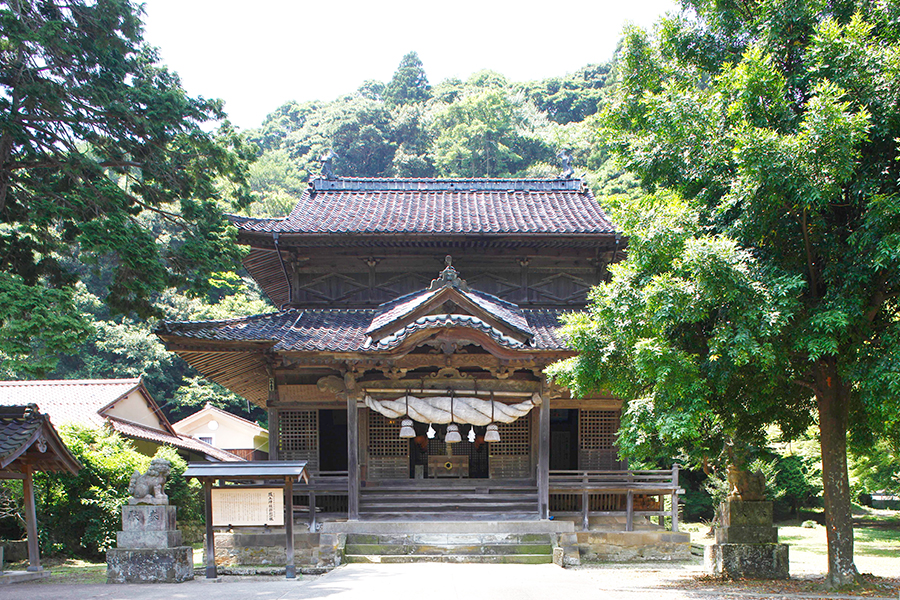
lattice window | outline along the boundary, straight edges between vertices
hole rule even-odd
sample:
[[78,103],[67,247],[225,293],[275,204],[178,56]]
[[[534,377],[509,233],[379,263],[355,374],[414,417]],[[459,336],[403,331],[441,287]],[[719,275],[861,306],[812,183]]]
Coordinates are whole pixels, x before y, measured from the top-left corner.
[[279,411],[279,434],[278,438],[279,448],[278,457],[283,460],[306,460],[308,470],[314,474],[318,473],[318,410],[298,411]]
[[618,453],[615,445],[616,437],[619,427],[620,415],[619,411],[581,410],[579,414],[579,468],[594,470],[610,470],[619,468]]
[[498,423],[498,429],[500,436],[500,441],[490,443],[489,448],[490,456],[521,456],[530,455],[531,439],[531,430],[530,423],[531,419],[526,416],[508,424],[504,423]]
[[373,411],[369,413],[369,457],[406,457],[409,452],[409,439],[399,438],[400,426],[399,420],[391,420],[380,414]]

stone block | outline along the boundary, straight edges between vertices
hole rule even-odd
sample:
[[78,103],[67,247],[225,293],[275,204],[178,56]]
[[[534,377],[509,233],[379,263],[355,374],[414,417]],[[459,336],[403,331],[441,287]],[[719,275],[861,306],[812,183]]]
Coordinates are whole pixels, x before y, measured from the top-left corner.
[[753,544],[774,543],[778,543],[778,528],[773,526],[734,526],[716,527],[716,543],[721,544],[727,543],[738,544]]
[[164,531],[176,529],[176,515],[177,507],[168,505],[153,506],[149,505],[124,505],[122,509],[122,525],[123,531]]
[[160,549],[177,547],[182,545],[182,537],[180,531],[121,531],[117,533],[117,544],[118,548],[130,549],[155,548]]
[[187,546],[173,548],[159,549],[130,549],[120,548],[107,550],[107,583],[179,583],[194,579],[193,554],[193,549]]
[[769,501],[744,501],[730,500],[722,503],[720,508],[721,512],[723,526],[771,526],[773,523],[773,503]]
[[787,544],[715,544],[706,547],[705,561],[707,570],[717,575],[732,578],[781,579],[789,579],[789,553]]

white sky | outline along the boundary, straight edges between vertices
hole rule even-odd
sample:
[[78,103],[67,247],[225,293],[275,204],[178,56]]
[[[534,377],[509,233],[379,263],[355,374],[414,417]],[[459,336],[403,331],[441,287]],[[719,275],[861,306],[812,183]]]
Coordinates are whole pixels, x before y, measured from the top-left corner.
[[259,126],[267,114],[288,100],[330,100],[355,90],[365,79],[389,80],[406,52],[417,51],[432,85],[452,76],[464,79],[480,69],[491,69],[516,82],[564,75],[588,64],[610,60],[625,22],[651,28],[661,14],[675,10],[674,0],[578,0],[562,2],[523,0],[453,0],[448,2],[388,0],[145,0],[145,40],[160,48],[162,62],[178,73],[190,95],[223,99],[232,122],[244,129]]

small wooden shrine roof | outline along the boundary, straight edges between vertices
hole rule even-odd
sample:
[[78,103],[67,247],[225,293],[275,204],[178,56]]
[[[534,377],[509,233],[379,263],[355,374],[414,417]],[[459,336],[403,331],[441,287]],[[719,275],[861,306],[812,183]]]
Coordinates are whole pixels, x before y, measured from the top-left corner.
[[81,465],[62,441],[47,416],[39,413],[35,404],[20,406],[0,406],[0,472],[23,472],[27,469],[38,471],[67,471],[75,474],[81,469]]
[[190,462],[183,476],[189,478],[199,478],[238,480],[245,479],[252,480],[289,477],[298,481],[303,480],[308,483],[309,479],[308,471],[306,469],[307,461],[247,461],[223,463],[206,463]]
[[289,215],[283,218],[255,218],[232,216],[232,220],[242,233],[278,233],[290,236],[398,235],[403,236],[434,235],[539,236],[612,237],[616,230],[581,179],[438,179],[318,178],[312,180]]

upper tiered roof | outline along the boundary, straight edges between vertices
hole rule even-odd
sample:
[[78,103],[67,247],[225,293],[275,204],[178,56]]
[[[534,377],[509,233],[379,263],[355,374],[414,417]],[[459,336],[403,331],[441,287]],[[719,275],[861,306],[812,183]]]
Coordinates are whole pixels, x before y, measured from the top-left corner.
[[329,236],[410,236],[429,235],[446,236],[469,235],[500,236],[568,236],[607,237],[615,235],[615,229],[590,192],[580,179],[436,179],[314,178],[289,215],[283,218],[254,218],[233,216],[232,220],[246,237],[255,234],[309,237]]

